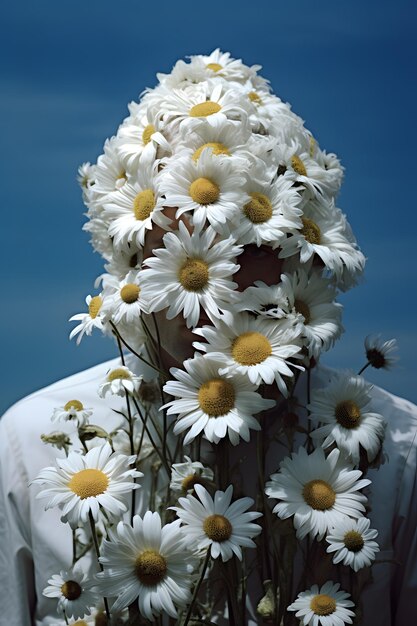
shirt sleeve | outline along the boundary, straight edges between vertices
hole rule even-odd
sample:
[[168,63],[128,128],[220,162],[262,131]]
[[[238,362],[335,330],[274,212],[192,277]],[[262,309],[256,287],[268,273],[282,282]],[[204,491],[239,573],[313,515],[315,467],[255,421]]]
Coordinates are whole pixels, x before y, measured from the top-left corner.
[[33,564],[30,535],[30,508],[28,492],[28,479],[17,438],[14,434],[8,412],[0,421],[0,608],[0,623],[10,626],[28,626],[34,624],[34,616],[36,601]]

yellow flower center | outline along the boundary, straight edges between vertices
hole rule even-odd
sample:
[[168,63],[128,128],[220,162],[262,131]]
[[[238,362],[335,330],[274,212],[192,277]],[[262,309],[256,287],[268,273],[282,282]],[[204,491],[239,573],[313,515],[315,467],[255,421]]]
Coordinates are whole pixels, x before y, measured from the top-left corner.
[[207,68],[213,70],[211,71],[217,72],[224,68],[223,67],[221,64],[217,63],[209,63],[208,65],[207,63]]
[[228,540],[232,534],[232,526],[229,520],[225,516],[217,514],[212,515],[207,517],[204,522],[203,529],[206,535],[213,541],[218,542],[222,542]]
[[67,486],[83,500],[89,497],[94,497],[104,493],[108,486],[109,482],[108,477],[100,470],[92,468],[88,468],[80,471],[73,475]]
[[198,392],[198,399],[200,407],[205,413],[211,417],[218,417],[226,414],[235,406],[235,389],[231,383],[221,378],[214,378],[203,383]]
[[242,365],[249,366],[259,364],[269,357],[272,353],[272,348],[270,343],[265,336],[258,332],[249,331],[242,334],[235,338],[232,344],[231,352],[235,361]]
[[208,101],[195,105],[191,108],[189,112],[189,116],[194,117],[206,117],[213,114],[217,113],[221,110],[221,106],[217,102]]
[[246,217],[252,222],[256,224],[263,223],[271,218],[273,213],[272,204],[269,198],[263,194],[258,192],[254,192],[249,194],[251,196],[251,200],[244,206],[243,211]]
[[319,226],[312,220],[308,218],[302,218],[302,222],[303,226],[301,230],[301,233],[309,243],[313,244],[320,245],[321,241],[321,232]]
[[343,540],[346,548],[350,551],[354,552],[358,552],[363,548],[364,544],[364,540],[361,534],[356,531],[352,530],[345,533]]
[[316,142],[313,136],[310,136],[309,145],[309,151],[310,157],[313,157],[314,155],[316,144]]
[[186,260],[180,269],[178,277],[181,284],[185,290],[195,292],[200,291],[207,285],[209,278],[209,267],[207,263],[200,259],[190,259],[192,258]]
[[113,370],[107,375],[107,381],[111,382],[112,381],[118,379],[123,379],[130,380],[131,378],[130,373],[121,368],[117,368]]
[[167,572],[167,564],[165,558],[158,552],[152,549],[148,549],[141,553],[137,558],[135,562],[135,572],[137,577],[142,584],[146,586],[152,586],[156,585],[163,580]]
[[193,489],[196,484],[201,484],[201,478],[199,474],[189,474],[182,480],[181,485],[182,489],[186,492],[189,490]]
[[293,168],[296,173],[300,175],[304,176],[308,175],[304,164],[302,160],[297,155],[293,155],[291,159],[291,163]]
[[[72,626],[88,626],[87,622],[86,622],[83,620],[78,620],[72,624],[74,625]],[[97,622],[97,618],[96,617],[95,624],[97,624],[101,622]],[[102,622],[103,624],[107,624],[107,619],[106,622]]]
[[116,182],[120,181],[124,181],[124,183],[127,179],[127,175],[125,170],[121,170],[118,175],[116,181]]
[[252,91],[248,93],[248,97],[250,101],[258,105],[260,105],[262,104],[262,100],[258,93],[254,91]]
[[65,404],[64,409],[66,411],[68,411],[73,408],[74,409],[77,411],[80,411],[84,409],[84,407],[82,403],[78,400],[70,400]]
[[154,193],[152,189],[145,189],[137,194],[133,202],[133,209],[136,219],[141,221],[145,220],[149,217],[153,210],[156,204],[155,199]]
[[204,177],[200,177],[192,182],[189,188],[189,193],[193,201],[197,203],[197,204],[206,205],[214,203],[218,200],[220,193],[219,186],[215,182],[208,178]]
[[101,308],[102,304],[102,298],[99,296],[94,296],[91,300],[88,306],[89,310],[89,314],[92,319],[96,318]]
[[306,503],[315,510],[328,510],[334,505],[336,498],[335,492],[332,488],[326,481],[319,479],[315,479],[305,484],[302,494]]
[[194,162],[197,162],[202,152],[206,148],[211,148],[213,155],[217,156],[221,154],[225,155],[230,156],[230,152],[228,148],[224,144],[217,142],[208,142],[199,147],[193,154],[192,158]]
[[329,615],[335,612],[336,608],[336,602],[333,598],[326,594],[318,594],[311,599],[310,606],[311,609],[316,615],[325,616]]
[[78,582],[70,580],[64,583],[61,587],[61,592],[66,599],[70,600],[74,600],[78,599],[81,595],[82,589]]
[[343,427],[349,429],[355,428],[359,425],[361,417],[361,412],[359,407],[354,401],[350,400],[346,400],[337,404],[335,411],[335,416],[338,423]]
[[305,321],[303,322],[307,325],[310,321],[310,309],[308,305],[304,302],[302,300],[296,299],[295,299],[294,303],[294,307],[299,314],[303,315]]
[[153,124],[148,124],[144,129],[142,135],[142,140],[144,145],[146,145],[151,141],[151,137],[154,132],[155,132],[155,128]]
[[140,288],[137,284],[129,283],[124,285],[120,291],[120,295],[123,301],[128,304],[132,304],[138,300],[140,292]]

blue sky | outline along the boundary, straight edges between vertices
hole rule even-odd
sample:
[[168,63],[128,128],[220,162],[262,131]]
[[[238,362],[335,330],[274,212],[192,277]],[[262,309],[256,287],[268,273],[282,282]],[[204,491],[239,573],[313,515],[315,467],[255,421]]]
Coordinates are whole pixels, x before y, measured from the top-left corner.
[[346,334],[324,361],[334,366],[358,369],[363,363],[363,337],[374,331],[399,340],[401,362],[393,372],[370,372],[369,379],[417,403],[416,364],[416,211],[413,185],[416,169],[415,117],[416,105],[415,72],[416,8],[411,1],[324,2],[236,1],[142,3],[137,0],[74,0],[67,2],[18,0],[3,7],[1,102],[3,152],[1,196],[4,225],[1,231],[2,302],[0,324],[3,365],[0,411],[29,392],[116,354],[111,342],[98,336],[76,346],[68,341],[70,315],[83,310],[84,299],[103,266],[99,257],[91,251],[86,234],[81,231],[84,209],[75,179],[79,163],[98,158],[105,138],[113,134],[127,113],[126,105],[146,87],[155,85],[157,71],[169,72],[176,59],[221,47],[249,64],[260,63],[276,94],[290,103],[325,149],[336,152],[347,170],[339,204],[347,214],[368,261],[365,282],[343,297]]

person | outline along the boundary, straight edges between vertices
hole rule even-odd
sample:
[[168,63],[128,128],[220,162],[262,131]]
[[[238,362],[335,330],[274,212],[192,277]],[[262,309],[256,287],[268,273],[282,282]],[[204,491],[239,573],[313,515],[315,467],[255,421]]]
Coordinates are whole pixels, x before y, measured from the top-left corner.
[[[297,536],[308,559],[295,556],[293,585],[277,580],[287,606],[312,584],[324,585],[330,578],[351,591],[357,623],[397,626],[417,621],[416,452],[417,407],[351,375],[346,375],[357,393],[367,396],[362,414],[358,404],[342,402],[351,439],[327,439],[311,429],[315,408],[329,391],[346,380],[320,364],[320,350],[330,347],[341,331],[340,306],[335,303],[336,288],[350,288],[364,264],[345,218],[332,204],[341,179],[341,169],[334,155],[325,155],[286,106],[273,96],[254,70],[215,50],[209,57],[198,56],[188,64],[178,63],[169,77],[161,76],[161,87],[145,96],[144,109],[131,104],[131,116],[122,124],[115,141],[109,141],[95,169],[82,169],[93,241],[107,262],[101,295],[88,301],[89,315],[79,316],[74,335],[89,334],[95,325],[115,334],[119,348],[130,347],[138,356],[126,354],[55,383],[16,403],[0,420],[0,624],[26,626],[65,623],[66,615],[57,616],[56,601],[44,593],[51,576],[72,567],[75,540],[86,547],[92,538],[61,523],[58,508],[45,509],[36,482],[46,466],[54,466],[57,453],[63,459],[70,448],[86,452],[108,438],[115,449],[130,454],[119,428],[126,398],[115,394],[103,398],[114,378],[128,364],[131,380],[142,382],[135,392],[143,410],[162,431],[167,426],[160,408],[162,401],[149,361],[178,380],[165,383],[169,414],[178,415],[172,434],[167,427],[166,443],[174,454],[178,434],[194,462],[199,450],[204,466],[216,468],[217,488],[224,490],[232,483],[235,498],[249,496],[265,514],[256,550],[246,550],[247,588],[244,621],[250,626],[275,620],[277,599],[268,595],[269,584],[276,583],[273,555],[275,537],[265,537],[269,527],[280,533],[281,555],[285,562]],[[365,510],[373,529],[378,530],[378,548],[373,551],[373,566],[354,571],[336,564],[322,536],[313,545],[302,529],[314,519],[309,513],[334,511],[333,503],[303,509],[299,516],[267,517],[283,474],[303,453],[321,463],[341,457],[341,451],[350,453],[349,477],[366,475],[348,495],[353,511]],[[231,420],[223,433],[219,413],[206,408],[204,427],[194,422],[194,436],[176,404],[180,368],[210,366],[210,351],[216,354],[216,338],[243,323],[234,340],[256,336],[254,364],[268,360],[258,353],[272,323],[279,338],[272,380],[266,371],[245,386],[261,406],[257,423],[247,410],[238,427]],[[161,506],[159,487],[170,483],[169,468],[164,470],[163,446],[151,444],[158,431],[139,427],[138,469],[143,473],[133,509],[140,516]],[[211,623],[237,623],[231,598],[225,607],[222,595],[227,576],[236,576],[232,560],[225,579],[217,559],[213,572],[221,578],[206,589],[213,608]],[[193,297],[198,293],[198,305],[178,307],[171,294],[175,280]],[[213,304],[199,296],[205,291],[194,282],[205,281],[217,262]],[[213,380],[226,390],[243,374],[222,370],[218,364]],[[384,360],[385,348],[376,342],[367,346],[368,363]],[[357,427],[366,417],[374,426],[355,448]],[[315,327],[313,299],[318,297],[324,325]],[[102,607],[91,617],[82,618],[78,623],[104,623]],[[98,569],[88,550],[82,559],[86,572]],[[196,205],[183,212],[179,200],[188,193]],[[228,396],[209,396],[212,402],[236,397],[238,387]],[[60,432],[50,433],[51,416],[60,422]],[[144,323],[147,349],[138,352],[144,340],[138,319]],[[323,474],[303,486],[323,486]],[[328,605],[315,614],[327,616],[336,611]],[[224,194],[219,212],[216,184]],[[171,253],[173,247],[182,254],[180,265]],[[304,457],[306,477],[313,466]],[[383,422],[387,424],[383,448],[381,431]],[[238,198],[233,187],[245,187]],[[208,472],[206,487],[214,489]],[[190,503],[193,491],[184,491]],[[330,599],[326,591],[315,596]],[[197,169],[195,180],[186,178]],[[303,490],[306,502],[313,497]],[[261,401],[255,389],[265,393]],[[284,623],[292,623],[288,611]]]

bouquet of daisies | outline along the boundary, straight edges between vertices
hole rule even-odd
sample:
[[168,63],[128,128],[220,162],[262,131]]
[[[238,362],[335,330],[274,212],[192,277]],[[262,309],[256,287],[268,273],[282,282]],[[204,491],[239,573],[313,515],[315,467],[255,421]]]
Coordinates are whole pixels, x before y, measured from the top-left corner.
[[[336,155],[323,151],[301,119],[273,93],[256,66],[249,67],[216,49],[208,56],[200,55],[178,61],[170,74],[158,74],[159,84],[129,105],[129,113],[94,165],[86,163],[79,170],[92,244],[105,260],[105,271],[96,281],[97,294],[86,298],[87,311],[70,318],[80,323],[70,333],[78,342],[96,328],[114,339],[121,357],[97,389],[117,421],[111,433],[94,421],[94,408],[84,406],[82,397],[55,409],[52,420],[72,423],[71,434],[55,431],[41,438],[61,450],[55,466],[44,469],[35,480],[48,507],[59,507],[73,539],[73,559],[51,575],[43,594],[57,600],[58,624],[264,624],[340,626],[360,617],[361,592],[379,548],[367,515],[368,466],[380,463],[385,421],[372,407],[370,388],[360,374],[325,371],[317,365],[321,352],[330,349],[343,331],[338,293],[356,285],[365,261],[346,218],[335,203],[344,173]],[[366,366],[385,367],[392,364],[394,343],[368,338]]]

